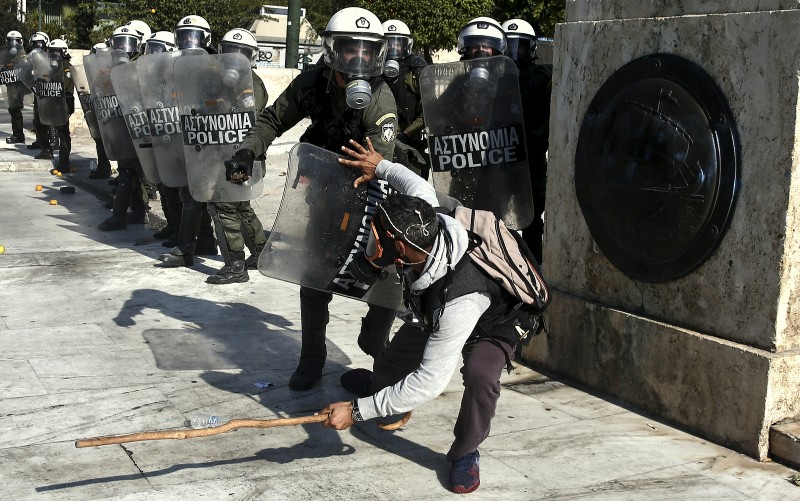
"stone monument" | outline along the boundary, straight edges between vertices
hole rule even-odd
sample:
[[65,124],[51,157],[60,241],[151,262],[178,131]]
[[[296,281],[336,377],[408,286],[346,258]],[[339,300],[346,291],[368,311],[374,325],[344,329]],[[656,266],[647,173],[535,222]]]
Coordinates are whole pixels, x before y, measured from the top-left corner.
[[763,460],[769,453],[771,426],[800,417],[800,93],[800,44],[797,40],[800,6],[797,0],[650,0],[567,0],[565,23],[556,28],[543,270],[555,296],[545,316],[546,330],[525,349],[523,356],[536,365],[606,393],[724,445]]

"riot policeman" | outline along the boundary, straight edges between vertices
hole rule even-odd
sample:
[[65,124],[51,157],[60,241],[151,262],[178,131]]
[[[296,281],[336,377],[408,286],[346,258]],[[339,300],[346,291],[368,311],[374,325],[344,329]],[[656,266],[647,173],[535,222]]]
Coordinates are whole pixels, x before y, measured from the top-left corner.
[[[217,246],[211,226],[211,219],[207,209],[207,204],[196,200],[191,195],[188,186],[180,186],[179,191],[179,199],[182,204],[180,222],[177,237],[177,244],[169,252],[158,257],[165,267],[193,266],[194,262],[194,255],[217,255]],[[182,51],[187,50],[200,49],[212,54],[216,52],[211,45],[211,35],[210,26],[204,18],[196,15],[189,15],[181,19],[176,26],[174,31],[177,48]]]
[[519,80],[525,124],[525,135],[529,158],[529,164],[534,206],[534,218],[532,224],[522,231],[523,238],[538,261],[542,261],[543,214],[545,209],[545,200],[547,165],[546,154],[548,147],[550,104],[552,85],[552,69],[535,63],[537,43],[537,37],[532,25],[521,19],[511,19],[502,24],[508,41],[505,54],[516,63],[519,70]]
[[427,155],[424,154],[426,146],[423,135],[424,123],[419,83],[419,73],[427,64],[424,59],[412,53],[413,38],[407,25],[400,20],[390,20],[383,23],[383,27],[387,41],[387,52],[384,70],[384,79],[391,89],[397,104],[399,130],[395,150],[395,158],[397,162],[407,166],[427,180],[429,170]]
[[[154,238],[167,240],[165,243],[167,247],[174,247],[177,243],[177,237],[180,221],[182,209],[182,205],[179,194],[179,188],[169,187],[159,182],[157,189],[159,193],[159,197],[163,212],[167,221],[167,225],[153,234]],[[177,50],[174,33],[167,31],[158,31],[153,33],[146,39],[143,53],[146,55],[151,54],[157,54]]]
[[[6,85],[8,100],[8,109],[11,119],[12,135],[6,138],[6,144],[12,144],[25,143],[23,124],[22,110],[24,106],[23,99],[27,91],[23,83],[16,78],[8,78]],[[25,52],[21,33],[17,31],[10,31],[7,35],[6,40],[6,44],[2,51],[3,57],[3,67],[1,68],[5,74],[12,76],[11,70],[13,70],[15,65],[21,58],[25,56]]]
[[[208,204],[208,210],[215,224],[217,241],[226,263],[215,275],[208,276],[207,283],[214,284],[223,284],[245,282],[249,280],[247,269],[256,267],[258,255],[267,242],[262,224],[253,210],[249,201],[239,202],[213,202]],[[251,67],[255,68],[258,56],[258,45],[255,37],[250,31],[237,28],[226,33],[217,47],[221,54],[240,52],[251,61]],[[257,115],[266,107],[268,96],[265,85],[256,72],[252,70],[254,100]],[[244,248],[247,242],[251,255],[245,262]]]
[[[332,15],[323,34],[324,66],[317,66],[298,75],[272,105],[265,109],[233,158],[226,163],[227,177],[233,181],[240,181],[252,174],[253,161],[264,154],[275,139],[307,116],[312,122],[300,140],[338,153],[350,139],[362,142],[368,136],[382,155],[391,158],[394,150],[397,127],[396,105],[393,96],[380,75],[383,69],[385,42],[382,24],[372,12],[356,7],[348,7]],[[327,355],[325,339],[331,293],[300,287],[302,342],[300,361],[288,384],[291,389],[301,391],[311,389],[321,377]],[[385,346],[395,312],[388,308],[371,306],[362,323],[359,345],[368,355],[377,356]]]
[[[101,231],[114,231],[124,229],[130,224],[144,224],[148,222],[148,196],[142,181],[143,173],[141,165],[138,158],[127,158],[118,160],[118,167],[117,186],[112,209],[112,215],[102,222],[98,227]],[[110,48],[114,50],[121,50],[126,53],[131,60],[135,60],[139,55],[144,43],[142,38],[146,32],[149,36],[149,28],[145,29],[140,26],[133,26],[125,25],[115,29],[109,41]],[[129,217],[128,212],[129,207],[132,213]]]
[[[91,179],[103,179],[111,177],[111,165],[103,144],[102,137],[98,135],[98,136],[94,138],[96,148],[97,160],[97,167],[94,171],[90,172],[88,177]],[[108,44],[104,42],[95,44],[90,50],[90,54],[94,54],[100,51],[109,50]],[[90,94],[87,99],[91,99]]]
[[[49,135],[48,128],[42,124],[39,119],[38,106],[38,100],[34,95],[33,118],[33,124],[36,137],[35,142],[27,146],[28,149],[41,149],[42,151],[33,157],[36,159],[52,159],[52,148]],[[49,37],[45,32],[38,31],[33,34],[29,39],[29,44],[32,50],[39,48],[45,52],[50,41]]]
[[74,113],[75,106],[74,95],[74,82],[72,76],[73,68],[70,62],[71,58],[66,41],[62,39],[54,39],[48,45],[48,53],[51,58],[61,59],[63,63],[64,80],[63,85],[63,94],[66,101],[67,113],[67,123],[54,127],[57,132],[59,139],[59,156],[56,168],[61,172],[70,172],[69,156],[71,152],[71,138],[69,128],[68,117]]

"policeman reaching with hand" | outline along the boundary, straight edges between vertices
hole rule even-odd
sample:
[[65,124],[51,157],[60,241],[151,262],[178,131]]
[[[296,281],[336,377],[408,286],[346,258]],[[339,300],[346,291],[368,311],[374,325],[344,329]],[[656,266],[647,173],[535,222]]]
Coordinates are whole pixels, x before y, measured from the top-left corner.
[[[323,35],[324,64],[299,74],[273,104],[264,110],[233,158],[226,162],[227,177],[233,181],[240,181],[252,175],[253,161],[264,154],[275,139],[306,117],[313,121],[300,140],[338,153],[352,139],[360,142],[369,136],[382,156],[393,158],[397,128],[397,109],[392,93],[379,76],[383,69],[385,42],[382,24],[374,14],[362,8],[349,7],[339,11],[332,16]],[[327,354],[325,343],[328,309],[333,294],[305,287],[300,287],[302,343],[299,365],[291,377],[288,387],[298,391],[310,390],[321,377]],[[384,349],[395,313],[392,309],[370,305],[369,311],[363,320],[358,342],[363,351],[375,357]]]

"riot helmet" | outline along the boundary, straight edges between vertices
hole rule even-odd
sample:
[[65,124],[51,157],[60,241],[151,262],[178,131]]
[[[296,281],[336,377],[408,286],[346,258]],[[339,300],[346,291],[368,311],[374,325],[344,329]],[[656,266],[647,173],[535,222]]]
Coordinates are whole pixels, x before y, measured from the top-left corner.
[[221,41],[218,45],[218,52],[222,54],[229,53],[242,53],[247,59],[251,61],[251,66],[255,68],[258,55],[258,45],[255,36],[249,31],[245,29],[237,28],[229,31],[224,35]]
[[39,48],[45,51],[50,41],[49,37],[45,32],[37,31],[29,38],[29,42],[32,48]]
[[21,47],[23,42],[22,36],[20,32],[16,31],[9,31],[6,37],[6,41],[7,45],[12,46],[17,46]]
[[129,28],[134,30],[139,36],[140,40],[140,51],[143,45],[146,41],[151,36],[152,32],[150,28],[145,22],[138,20],[131,20],[124,25]]
[[196,15],[190,15],[181,19],[176,26],[174,31],[176,42],[178,49],[205,48],[210,47],[211,39],[211,35],[210,26],[204,18]]
[[127,53],[129,57],[137,53],[142,40],[138,31],[128,26],[122,26],[115,29],[111,36],[110,43],[112,49],[121,50]]
[[91,55],[92,54],[96,54],[96,53],[105,51],[110,49],[107,42],[101,42],[92,46],[90,50]]
[[150,54],[173,51],[176,50],[175,37],[174,33],[166,31],[159,31],[152,34],[145,42],[144,54]]
[[368,10],[356,7],[349,7],[336,12],[329,21],[326,30],[322,33],[324,60],[327,66],[339,72],[345,77],[347,104],[354,109],[360,109],[368,106],[371,101],[371,86],[366,79],[382,74],[385,55],[385,41],[383,28],[378,18]]
[[535,59],[537,38],[535,31],[529,22],[520,19],[512,19],[503,23],[502,27],[506,35],[507,45],[504,54],[513,60],[516,64],[527,62],[531,62]]
[[51,54],[59,54],[62,58],[66,58],[69,54],[68,50],[68,46],[65,40],[59,38],[57,39],[53,39],[48,45],[47,51]]
[[413,43],[413,38],[408,27],[404,22],[397,20],[390,20],[383,23],[384,34],[387,40],[386,59],[399,60],[411,54]]
[[505,51],[506,45],[506,38],[502,27],[496,20],[486,17],[480,17],[472,20],[462,27],[458,36],[458,53],[462,55],[462,59],[473,59],[501,55]]

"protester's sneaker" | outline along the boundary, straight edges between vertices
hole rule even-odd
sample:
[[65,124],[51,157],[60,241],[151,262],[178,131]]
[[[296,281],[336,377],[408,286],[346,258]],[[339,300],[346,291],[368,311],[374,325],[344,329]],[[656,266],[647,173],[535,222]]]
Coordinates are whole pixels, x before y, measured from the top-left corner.
[[474,492],[480,485],[479,462],[480,452],[476,451],[469,453],[453,462],[449,476],[450,489],[457,494]]
[[341,386],[346,390],[361,397],[366,397],[368,394],[373,375],[372,371],[362,368],[356,368],[343,373],[340,379]]

